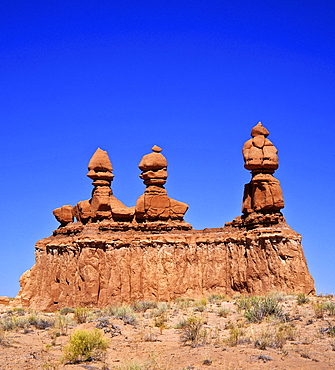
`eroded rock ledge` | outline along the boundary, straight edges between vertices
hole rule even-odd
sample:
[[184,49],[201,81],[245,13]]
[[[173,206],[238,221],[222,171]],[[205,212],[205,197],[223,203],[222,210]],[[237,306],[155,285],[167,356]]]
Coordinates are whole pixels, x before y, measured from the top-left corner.
[[18,296],[24,306],[50,311],[66,307],[87,306],[102,307],[114,303],[147,299],[168,300],[183,296],[198,297],[212,293],[232,295],[236,292],[258,294],[275,291],[314,293],[314,282],[308,271],[306,262],[301,245],[301,236],[295,232],[283,220],[274,227],[260,227],[250,230],[246,228],[229,226],[215,229],[163,232],[156,234],[149,232],[131,231],[101,231],[99,223],[90,225],[75,233],[57,233],[53,236],[40,240],[36,245],[36,264],[21,277],[21,290]]

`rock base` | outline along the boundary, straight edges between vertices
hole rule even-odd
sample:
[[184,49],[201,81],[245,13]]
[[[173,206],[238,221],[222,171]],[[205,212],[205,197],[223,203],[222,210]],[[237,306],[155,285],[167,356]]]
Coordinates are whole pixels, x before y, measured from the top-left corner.
[[179,229],[144,230],[124,229],[101,222],[84,225],[70,224],[55,231],[53,236],[40,240],[35,247],[36,263],[32,268],[23,274],[20,280],[21,288],[16,300],[26,307],[47,311],[54,311],[66,306],[71,307],[85,306],[92,307],[103,307],[111,304],[141,300],[170,300],[180,297],[191,297],[195,298],[211,294],[224,294],[230,296],[238,292],[244,294],[263,294],[273,291],[292,292],[310,294],[315,293],[314,282],[308,270],[301,244],[301,237],[288,226],[282,216],[277,215],[277,223],[257,223],[238,218],[222,228],[201,230]]

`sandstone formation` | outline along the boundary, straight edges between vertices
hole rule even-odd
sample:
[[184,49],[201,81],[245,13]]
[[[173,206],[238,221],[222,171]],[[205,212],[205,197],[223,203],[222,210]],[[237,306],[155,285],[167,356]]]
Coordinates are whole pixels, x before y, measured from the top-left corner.
[[278,165],[277,150],[267,138],[268,132],[260,123],[252,129],[252,138],[245,143],[243,150],[246,169],[251,170],[252,180],[246,185],[243,201],[243,214],[221,228],[200,230],[194,230],[183,219],[188,206],[184,203],[169,198],[164,187],[167,177],[167,162],[159,147],[154,146],[151,153],[144,156],[139,165],[146,190],[137,201],[135,207],[127,207],[113,196],[110,183],[113,179],[112,168],[107,152],[98,149],[89,162],[88,176],[94,181],[91,199],[80,202],[74,207],[67,205],[55,210],[54,214],[61,226],[49,237],[38,241],[35,247],[36,264],[20,278],[21,289],[15,301],[25,306],[46,311],[57,310],[66,306],[88,306],[101,307],[120,302],[129,302],[146,299],[169,300],[182,296],[199,297],[213,293],[231,295],[237,292],[245,294],[262,294],[272,291],[315,293],[314,282],[308,270],[301,244],[301,237],[288,226],[280,210],[284,205],[279,181],[272,176]]
[[280,210],[285,207],[280,182],[273,175],[278,166],[278,151],[271,141],[266,137],[270,134],[260,121],[256,126],[252,128],[251,134],[252,138],[245,142],[242,151],[245,163],[244,167],[251,171],[252,178],[250,182],[244,186],[244,192],[242,206],[242,216],[237,217],[232,222],[225,224],[239,227],[252,228],[263,225],[272,225],[285,221],[283,216]]
[[61,207],[54,210],[53,213],[62,226],[65,226],[73,222],[75,217],[79,223],[85,224],[90,221],[93,222],[106,219],[108,220],[117,221],[132,220],[134,213],[134,207],[130,208],[126,206],[114,196],[111,187],[111,182],[113,181],[112,166],[111,162],[106,151],[104,151],[98,148],[92,157],[88,165],[88,177],[93,180],[92,184],[94,188],[92,192],[92,196],[90,200],[81,201],[74,207],[67,205]]
[[251,170],[252,175],[252,179],[249,183],[245,185],[245,190],[243,200],[242,212],[246,215],[255,212],[261,212],[266,213],[273,212],[277,212],[284,207],[284,202],[280,182],[272,175],[278,167],[278,162],[277,149],[267,137],[269,134],[268,130],[259,122],[251,131],[252,140],[251,138],[244,144],[243,153],[246,169]]
[[[185,213],[188,209],[188,205],[168,197],[164,187],[167,177],[167,160],[161,153],[161,148],[154,146],[151,153],[144,156],[139,165],[142,172],[140,176],[144,181],[146,188],[145,193],[139,197],[135,207],[127,207],[113,195],[111,184],[113,180],[112,165],[107,152],[98,148],[89,162],[87,175],[92,181],[93,189],[91,199],[78,202],[75,206],[65,205],[52,211],[60,225],[62,230],[55,231],[60,233],[77,232],[85,225],[98,222],[103,224],[105,230],[127,230],[131,229],[138,230],[171,230],[175,229],[188,230],[192,228],[190,224],[186,223],[183,219]],[[77,222],[73,223],[76,218]]]
[[153,152],[144,156],[140,162],[139,167],[142,172],[140,176],[146,186],[145,193],[138,198],[135,210],[136,218],[138,221],[149,220],[153,221],[164,220],[178,220],[182,221],[185,214],[188,208],[187,204],[180,202],[168,197],[167,192],[164,187],[167,177],[167,159],[160,153],[162,149],[155,145],[152,149]]
[[273,291],[314,293],[314,282],[308,271],[301,245],[301,236],[290,229],[284,222],[275,228],[271,227],[247,231],[229,227],[217,229],[162,232],[158,234],[147,232],[121,232],[102,231],[96,223],[74,235],[57,234],[36,243],[36,263],[33,268],[24,274],[20,279],[21,289],[19,295],[22,305],[49,311],[57,310],[66,306],[74,307],[81,306],[101,307],[120,302],[129,302],[146,299],[155,300],[169,300],[179,297],[199,297],[213,293],[231,295],[237,292],[248,294],[262,294]]

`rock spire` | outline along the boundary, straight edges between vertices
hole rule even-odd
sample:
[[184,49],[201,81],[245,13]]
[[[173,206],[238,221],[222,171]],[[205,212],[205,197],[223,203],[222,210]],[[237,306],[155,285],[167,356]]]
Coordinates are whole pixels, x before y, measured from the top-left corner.
[[134,207],[127,207],[113,195],[113,192],[111,188],[111,183],[114,177],[112,173],[113,168],[107,152],[99,148],[98,148],[91,158],[88,165],[88,177],[93,180],[92,184],[94,187],[92,193],[91,199],[78,202],[74,207],[67,205],[56,209],[52,212],[63,227],[74,221],[75,217],[79,223],[85,224],[90,221],[96,221],[105,219],[115,221],[130,221],[134,215]]
[[140,177],[146,186],[144,194],[139,197],[136,204],[135,211],[136,219],[140,222],[148,220],[148,221],[169,220],[178,220],[182,221],[188,207],[187,203],[180,202],[168,197],[166,189],[164,188],[167,178],[167,160],[161,153],[162,149],[156,145],[152,147],[152,153],[143,156],[138,166],[141,171]]
[[251,171],[252,177],[251,181],[245,185],[243,200],[242,211],[245,216],[254,212],[263,213],[275,213],[280,211],[284,206],[284,202],[279,181],[272,175],[278,167],[278,162],[277,149],[267,137],[270,134],[260,121],[251,131],[252,138],[245,142],[243,147],[244,167]]

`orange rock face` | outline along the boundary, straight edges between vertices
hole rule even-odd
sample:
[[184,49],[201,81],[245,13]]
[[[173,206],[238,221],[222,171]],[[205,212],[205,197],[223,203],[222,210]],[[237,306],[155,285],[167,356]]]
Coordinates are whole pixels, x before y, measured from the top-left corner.
[[169,300],[184,296],[196,298],[213,293],[231,295],[237,292],[249,294],[262,294],[276,290],[288,292],[302,292],[307,294],[315,292],[313,280],[309,273],[300,242],[302,238],[287,226],[285,222],[280,222],[274,227],[251,230],[242,230],[227,226],[220,229],[176,231],[156,233],[136,231],[102,231],[103,227],[96,224],[79,229],[72,229],[72,234],[67,234],[70,230],[66,227],[63,234],[59,233],[38,242],[36,246],[36,263],[32,269],[23,275],[20,281],[21,287],[18,298],[24,306],[51,311],[65,307],[88,306],[101,307],[120,302],[131,302],[137,300]]
[[308,270],[301,244],[301,236],[288,227],[280,210],[284,205],[279,181],[272,176],[278,165],[277,150],[267,138],[268,132],[260,123],[252,129],[252,138],[245,143],[243,151],[246,168],[252,171],[252,180],[245,187],[243,202],[243,214],[221,228],[195,231],[183,218],[188,207],[185,203],[169,198],[164,187],[167,179],[167,161],[157,146],[152,147],[153,152],[144,156],[138,166],[142,172],[140,176],[146,186],[144,194],[139,197],[135,207],[127,207],[112,194],[111,183],[113,179],[112,168],[107,152],[98,149],[89,162],[88,175],[93,181],[92,199],[78,202],[74,207],[67,205],[54,210],[54,214],[60,225],[53,235],[38,242],[35,247],[36,264],[20,278],[21,289],[15,301],[25,306],[46,311],[53,311],[65,307],[87,306],[102,307],[115,303],[149,299],[168,300],[184,296],[196,298],[213,293],[231,295],[237,292],[249,294],[262,294],[276,290],[287,292],[315,293],[314,282]]

